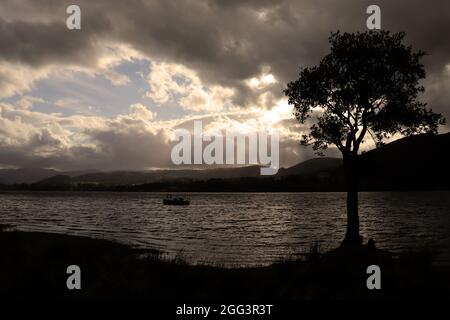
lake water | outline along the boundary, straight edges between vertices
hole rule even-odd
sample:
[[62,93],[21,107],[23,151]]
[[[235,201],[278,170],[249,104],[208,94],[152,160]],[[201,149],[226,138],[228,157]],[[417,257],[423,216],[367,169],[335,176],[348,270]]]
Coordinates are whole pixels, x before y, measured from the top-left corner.
[[[218,264],[227,266],[264,265],[308,252],[312,243],[318,241],[322,250],[336,247],[343,238],[346,224],[345,193],[196,193],[187,195],[191,201],[190,207],[162,206],[163,193],[110,193],[106,192],[88,193],[63,192],[59,193],[32,192],[26,193],[0,193],[0,224],[11,224],[20,230],[53,232],[109,239],[139,247],[159,249],[171,256],[180,255],[194,263]],[[374,238],[378,247],[397,252],[426,246],[433,249],[442,262],[450,258],[450,192],[408,192],[400,193],[374,192],[360,194],[360,216],[361,232],[365,239]]]

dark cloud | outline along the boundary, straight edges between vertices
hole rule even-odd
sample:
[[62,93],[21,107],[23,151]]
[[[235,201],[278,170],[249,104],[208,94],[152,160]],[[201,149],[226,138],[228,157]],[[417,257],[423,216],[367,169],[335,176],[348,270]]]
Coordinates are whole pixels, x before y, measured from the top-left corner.
[[[204,1],[180,0],[150,1],[141,0],[121,1],[77,1],[82,10],[82,32],[72,32],[65,29],[64,24],[66,1],[44,0],[5,0],[0,5],[0,59],[22,62],[33,65],[49,63],[72,63],[89,64],[96,59],[96,44],[107,39],[130,44],[146,53],[149,57],[182,63],[196,70],[207,84],[218,84],[233,87],[238,91],[237,102],[244,104],[255,99],[254,95],[242,81],[258,74],[267,64],[280,83],[270,89],[279,96],[286,82],[296,77],[299,66],[315,64],[328,50],[327,38],[330,32],[339,29],[345,31],[365,30],[366,10],[371,1],[342,1],[320,0],[310,1],[286,0],[274,1],[248,0],[244,1],[216,0]],[[393,31],[405,31],[409,35],[407,39],[414,47],[429,52],[426,61],[429,72],[439,74],[450,59],[450,45],[444,33],[450,29],[450,2],[441,0],[424,2],[419,0],[385,1],[376,1],[382,10],[382,26]]]
[[[0,5],[0,63],[18,63],[36,68],[59,64],[90,66],[95,65],[103,44],[110,41],[127,44],[139,50],[151,59],[183,64],[196,71],[205,85],[221,85],[234,88],[237,93],[234,102],[242,106],[255,101],[261,92],[249,88],[245,83],[246,79],[259,76],[267,67],[279,82],[268,87],[273,94],[272,101],[281,96],[285,83],[297,77],[299,67],[316,64],[329,48],[327,39],[331,31],[364,31],[367,16],[366,9],[374,1],[362,0],[277,0],[162,0],[158,1],[142,0],[113,1],[109,0],[76,0],[82,11],[82,31],[68,31],[65,26],[65,9],[73,1],[43,0],[1,0]],[[444,69],[450,62],[450,43],[446,34],[450,27],[450,2],[443,0],[425,1],[417,0],[381,0],[376,2],[382,9],[382,27],[395,32],[405,31],[407,35],[406,42],[418,50],[425,50],[428,54],[424,60],[428,73],[427,79],[424,83],[427,90],[424,98],[434,110],[450,116],[449,102],[450,70]],[[149,161],[157,162],[161,159],[143,159],[128,150],[127,140],[117,131],[92,131],[92,137],[100,146],[114,148],[105,154],[128,154],[129,164],[138,166]],[[151,142],[145,142],[148,137],[136,131],[136,138],[148,149],[160,138],[157,133]],[[49,136],[41,136],[32,141],[33,145],[58,143]],[[79,154],[79,158],[92,159],[95,152],[88,148],[72,151]],[[25,152],[26,145],[20,150],[3,150],[1,162],[6,163],[5,157]],[[54,163],[69,161],[65,156],[61,155]],[[119,163],[111,163],[113,168],[126,158],[117,157]],[[0,74],[0,81],[9,81]],[[98,164],[105,159],[99,157]]]
[[[112,120],[81,116],[68,118],[23,110],[15,110],[10,106],[0,104],[0,165],[23,167],[36,167],[66,169],[97,169],[110,170],[123,169],[132,170],[147,169],[151,167],[167,167],[172,166],[170,159],[171,148],[165,128],[157,128],[139,113],[119,116]],[[63,122],[72,122],[69,126],[79,128],[84,140],[90,143],[84,143],[70,139],[73,133],[62,129]]]

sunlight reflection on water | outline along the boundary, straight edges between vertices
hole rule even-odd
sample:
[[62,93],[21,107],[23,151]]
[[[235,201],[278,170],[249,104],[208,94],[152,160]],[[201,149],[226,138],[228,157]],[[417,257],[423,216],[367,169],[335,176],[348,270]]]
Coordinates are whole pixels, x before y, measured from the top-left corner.
[[[197,193],[188,195],[192,205],[185,207],[162,206],[163,193],[79,193],[71,192],[49,193],[0,193],[0,223],[15,225],[17,229],[63,233],[111,239],[138,247],[160,249],[171,255],[181,254],[192,262],[230,265],[263,265],[308,252],[312,242],[319,241],[322,251],[337,246],[344,235],[346,218],[344,193]],[[360,208],[361,232],[365,239],[374,238],[379,248],[387,248],[395,252],[427,246],[439,251],[439,257],[447,259],[450,255],[450,192],[435,192],[393,193],[360,193]]]

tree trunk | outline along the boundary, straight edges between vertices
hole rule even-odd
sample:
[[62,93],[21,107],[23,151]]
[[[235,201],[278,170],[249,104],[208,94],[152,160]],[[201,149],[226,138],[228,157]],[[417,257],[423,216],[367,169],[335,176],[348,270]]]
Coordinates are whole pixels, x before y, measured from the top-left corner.
[[347,190],[347,226],[345,238],[342,245],[348,245],[357,246],[362,244],[362,238],[359,233],[358,199],[359,179],[359,173],[357,159],[357,155],[344,155],[344,166]]

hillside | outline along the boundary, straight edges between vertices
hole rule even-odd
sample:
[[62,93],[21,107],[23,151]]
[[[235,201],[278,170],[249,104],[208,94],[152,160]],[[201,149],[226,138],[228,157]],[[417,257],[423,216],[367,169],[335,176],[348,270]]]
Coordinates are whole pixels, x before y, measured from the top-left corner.
[[31,168],[20,168],[16,169],[0,169],[0,184],[4,184],[8,185],[15,184],[28,184],[35,183],[44,179],[52,177],[56,175],[65,175],[71,177],[73,177],[92,172],[92,170],[74,171],[58,171],[53,169]]
[[413,136],[397,140],[382,147],[368,152],[361,155],[361,170],[362,174],[361,183],[363,188],[372,189],[382,189],[387,186],[393,189],[399,189],[403,190],[414,189],[448,189],[450,186],[450,133],[439,135],[423,135]]
[[248,167],[211,169],[201,170],[189,169],[172,170],[134,171],[99,172],[78,176],[73,178],[73,181],[79,183],[95,183],[107,185],[131,185],[148,183],[152,183],[160,181],[187,179],[198,180],[221,179],[229,179],[245,177],[258,177],[261,169],[257,166],[250,166]]
[[304,175],[315,175],[327,172],[329,172],[338,168],[342,165],[342,159],[338,158],[332,158],[325,157],[321,158],[316,158],[305,161],[293,166],[286,169],[280,169],[277,176]]
[[[78,190],[154,191],[345,191],[345,181],[342,168],[342,160],[338,158],[314,158],[285,169],[280,169],[277,175],[260,177],[260,168],[256,166],[199,170],[186,169],[174,170],[95,172],[77,175],[72,172],[65,173],[52,170],[31,171],[28,181],[32,180],[36,181],[41,176],[45,177],[38,182],[19,187],[23,189]],[[360,155],[361,190],[450,190],[450,133],[439,135],[420,135],[397,140],[382,147]],[[9,172],[9,182],[25,181],[27,169],[16,169],[16,177]],[[15,189],[6,186],[2,189]]]

